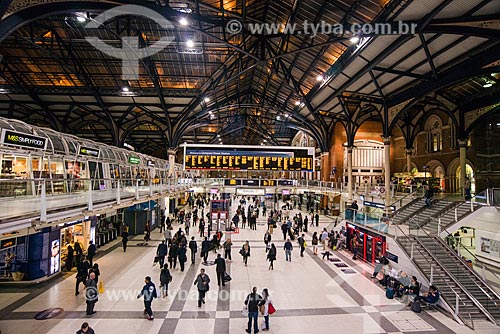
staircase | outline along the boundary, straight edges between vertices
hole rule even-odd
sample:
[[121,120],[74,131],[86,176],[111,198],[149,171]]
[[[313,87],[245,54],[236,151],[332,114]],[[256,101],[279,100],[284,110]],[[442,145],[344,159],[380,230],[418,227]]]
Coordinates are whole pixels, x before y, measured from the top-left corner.
[[425,206],[424,200],[421,198],[417,198],[406,205],[404,206],[396,212],[392,220],[393,224],[403,224],[407,221],[412,217],[422,210]]
[[[437,287],[440,292],[443,299],[452,309],[456,309],[456,298],[458,294],[458,312],[456,315],[467,325],[473,329],[473,320],[487,320],[497,323],[498,315],[498,308],[493,301],[487,303],[483,297],[487,297],[483,294],[481,288],[485,291],[489,291],[485,284],[477,285],[473,279],[467,280],[467,274],[474,275],[468,271],[468,267],[458,259],[456,263],[451,262],[457,257],[453,254],[453,257],[441,247],[440,241],[431,237],[424,238],[409,236],[397,237],[397,241],[406,252],[410,258],[413,253],[412,260],[429,282]],[[454,269],[450,271],[447,266]],[[446,265],[441,263],[442,260]],[[486,302],[487,305],[482,305]]]
[[[441,215],[429,220],[423,228],[431,235],[436,235],[438,231],[438,226],[440,220],[441,223],[441,228],[444,229],[459,220],[465,217],[471,213],[471,208],[470,203],[465,202],[455,202],[454,205],[450,206],[446,212]],[[473,204],[474,212],[479,206],[479,204]],[[455,208],[457,212],[457,220],[455,220]]]
[[434,257],[450,274],[456,278],[469,293],[473,295],[476,300],[485,308],[498,323],[500,323],[500,298],[496,292],[491,288],[469,267],[459,258],[455,252],[451,249],[438,237],[425,236],[423,237],[418,237],[418,241],[428,250],[431,252]]
[[413,221],[413,224],[417,224],[419,228],[420,227],[426,225],[430,221],[432,217],[435,217],[448,210],[456,203],[444,200],[439,200],[433,201],[432,206],[429,208],[426,207],[423,199],[418,199],[413,201],[409,204],[398,211],[396,215],[394,216],[393,223],[398,224],[403,224],[409,221],[418,215],[418,219]]

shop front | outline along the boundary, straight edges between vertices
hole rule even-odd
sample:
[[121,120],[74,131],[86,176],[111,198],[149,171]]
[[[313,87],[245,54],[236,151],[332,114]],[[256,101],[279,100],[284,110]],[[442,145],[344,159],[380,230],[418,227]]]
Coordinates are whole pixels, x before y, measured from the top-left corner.
[[369,263],[374,264],[378,253],[381,252],[385,255],[386,249],[386,241],[385,236],[380,235],[368,230],[346,222],[347,231],[347,235],[346,240],[348,249],[352,251],[352,247],[351,240],[356,237],[359,245],[358,252],[359,258]]

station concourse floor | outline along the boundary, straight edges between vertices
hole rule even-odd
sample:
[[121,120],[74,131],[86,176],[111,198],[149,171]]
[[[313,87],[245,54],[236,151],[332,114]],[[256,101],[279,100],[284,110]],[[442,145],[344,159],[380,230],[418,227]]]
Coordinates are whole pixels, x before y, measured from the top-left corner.
[[[239,234],[233,234],[232,261],[227,263],[228,272],[233,280],[220,290],[217,285],[215,266],[203,266],[198,252],[195,265],[191,265],[189,251],[185,272],[172,268],[173,280],[169,288],[169,295],[166,299],[158,298],[152,303],[155,321],[147,321],[143,315],[143,300],[135,298],[144,284],[144,277],[150,275],[158,288],[160,268],[152,265],[157,245],[163,237],[156,229],[152,234],[153,239],[148,246],[138,246],[140,236],[130,241],[125,254],[120,246],[96,260],[101,270],[100,281],[104,282],[105,293],[101,294],[95,308],[98,313],[86,317],[84,292],[75,297],[75,273],[68,277],[54,280],[45,286],[26,290],[0,289],[0,329],[2,334],[17,334],[40,333],[63,334],[75,333],[83,322],[88,322],[97,334],[110,333],[136,334],[183,333],[245,333],[248,319],[241,314],[244,300],[254,285],[260,292],[267,287],[277,312],[270,317],[270,333],[414,333],[498,333],[498,329],[485,323],[474,331],[457,323],[446,315],[436,311],[423,312],[417,315],[399,301],[386,299],[384,290],[369,278],[374,268],[358,261],[352,261],[349,252],[335,251],[333,256],[347,265],[347,269],[353,269],[355,273],[345,273],[333,263],[313,254],[310,240],[312,232],[321,230],[332,222],[331,218],[320,215],[320,227],[310,227],[307,237],[308,247],[303,258],[299,257],[299,248],[295,240],[291,263],[285,261],[281,230],[275,230],[273,236],[278,252],[274,270],[269,270],[263,241],[265,216],[258,219],[257,230],[241,229]],[[197,308],[197,291],[193,283],[201,268],[205,268],[212,282],[204,306]],[[49,308],[61,308],[65,311],[49,320],[34,320],[35,314]],[[250,240],[251,254],[246,268],[238,252],[245,240]],[[194,226],[190,232],[195,235],[200,248],[200,239]],[[264,318],[259,315],[259,329]],[[209,257],[209,261],[215,258],[213,251]],[[174,233],[180,225],[174,223]]]

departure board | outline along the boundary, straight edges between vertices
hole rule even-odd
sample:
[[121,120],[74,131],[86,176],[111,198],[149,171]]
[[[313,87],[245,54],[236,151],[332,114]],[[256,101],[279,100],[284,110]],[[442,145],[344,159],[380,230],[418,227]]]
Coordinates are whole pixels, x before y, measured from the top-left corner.
[[210,145],[206,145],[184,144],[184,166],[185,170],[222,170],[265,171],[291,171],[314,172],[314,147],[292,147],[248,146]]

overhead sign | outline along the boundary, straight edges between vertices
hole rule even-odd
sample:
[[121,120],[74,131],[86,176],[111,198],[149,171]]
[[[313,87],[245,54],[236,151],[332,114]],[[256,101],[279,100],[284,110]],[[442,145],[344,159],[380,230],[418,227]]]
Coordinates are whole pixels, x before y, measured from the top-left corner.
[[297,171],[314,172],[314,159],[315,149],[312,147],[281,147],[247,146],[237,145],[233,146],[215,145],[206,145],[184,144],[184,169],[189,170],[243,170],[266,171]]
[[224,185],[228,186],[232,186],[241,185],[241,183],[242,181],[238,179],[225,179],[224,181]]
[[281,186],[293,186],[294,182],[294,180],[278,180],[278,184]]
[[265,189],[263,188],[257,188],[259,189],[251,188],[237,188],[236,191],[236,195],[240,195],[259,196],[264,196],[265,194]]
[[276,180],[261,180],[261,186],[276,186]]
[[150,167],[155,167],[155,162],[151,160],[148,160],[147,162],[147,166]]
[[45,150],[47,145],[47,138],[22,133],[5,129],[2,130],[1,141],[2,143],[8,145],[12,145],[21,147],[25,147]]
[[129,163],[132,164],[140,164],[140,158],[136,156],[132,155],[130,155],[129,158]]
[[83,155],[87,156],[96,157],[96,159],[99,155],[100,151],[99,149],[95,149],[86,147],[80,146],[79,151],[79,155]]
[[257,179],[244,179],[243,181],[242,179],[242,184],[246,186],[259,186],[259,180]]
[[16,244],[16,238],[12,238],[8,239],[5,239],[0,241],[0,249],[4,249],[14,247]]
[[[372,207],[380,209],[385,209],[385,204],[383,203],[371,202],[367,201],[363,201],[363,205],[368,207]],[[389,206],[390,210],[394,211],[396,210],[395,206]]]

